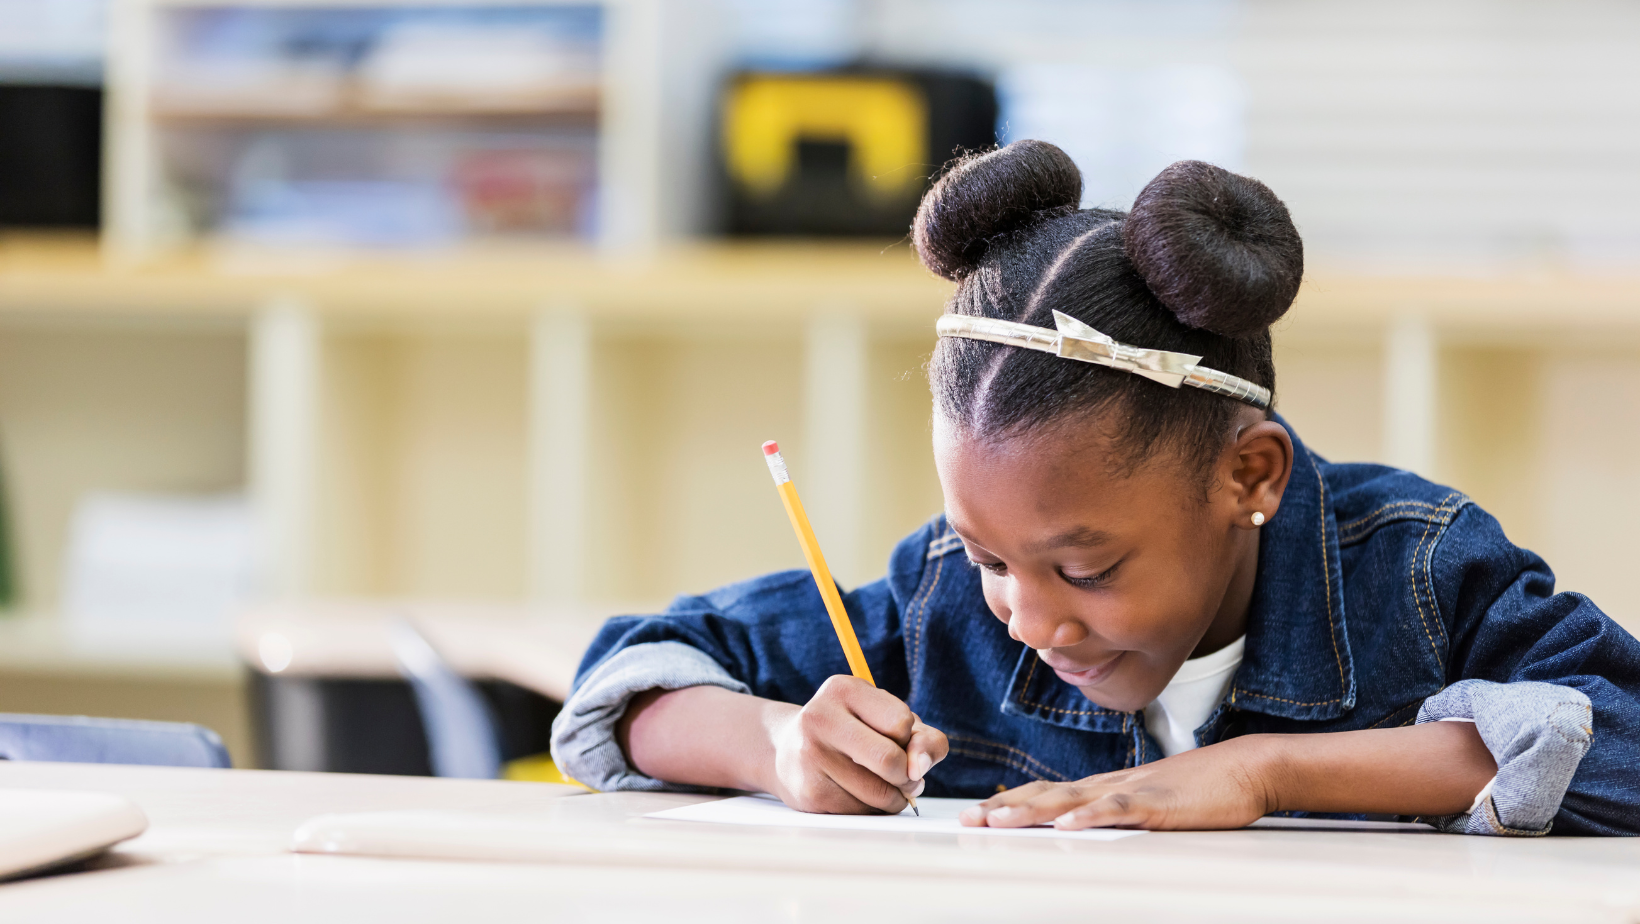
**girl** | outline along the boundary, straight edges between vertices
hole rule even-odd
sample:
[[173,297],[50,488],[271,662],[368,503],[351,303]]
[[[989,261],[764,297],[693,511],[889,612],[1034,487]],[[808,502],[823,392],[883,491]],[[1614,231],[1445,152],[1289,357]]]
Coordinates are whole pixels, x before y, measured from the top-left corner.
[[845,597],[880,690],[851,678],[807,572],[780,573],[675,602],[664,616],[611,619],[594,642],[554,729],[553,755],[565,772],[600,789],[727,788],[771,792],[804,812],[898,812],[917,794],[989,797],[962,817],[966,825],[1223,829],[1278,811],[1418,816],[1446,830],[1482,834],[1633,834],[1640,830],[1640,644],[1580,594],[1554,593],[1552,572],[1463,494],[1383,466],[1332,464],[1311,452],[1271,409],[1275,381],[1269,329],[1296,297],[1303,246],[1285,207],[1265,185],[1200,162],[1174,163],[1144,189],[1130,213],[1080,208],[1081,175],[1062,150],[1028,140],[958,161],[923,199],[913,241],[926,267],[956,283],[933,358],[934,450],[947,510],[896,548],[887,577]]

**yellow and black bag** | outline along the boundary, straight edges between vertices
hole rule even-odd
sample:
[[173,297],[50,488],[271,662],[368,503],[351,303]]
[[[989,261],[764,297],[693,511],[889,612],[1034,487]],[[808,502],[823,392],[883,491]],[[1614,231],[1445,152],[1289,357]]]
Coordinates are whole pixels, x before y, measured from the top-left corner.
[[997,106],[990,84],[968,76],[890,71],[844,71],[820,73],[741,73],[727,84],[722,103],[721,154],[729,193],[728,223],[731,234],[905,235],[923,191],[940,166],[961,150],[978,150],[994,144]]

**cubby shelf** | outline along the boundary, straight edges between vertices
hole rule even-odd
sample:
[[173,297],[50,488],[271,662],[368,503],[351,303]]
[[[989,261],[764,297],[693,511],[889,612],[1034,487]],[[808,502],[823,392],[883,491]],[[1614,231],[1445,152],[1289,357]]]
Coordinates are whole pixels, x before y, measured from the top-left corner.
[[[468,248],[431,254],[282,252],[200,247],[132,265],[106,260],[90,240],[13,238],[0,245],[0,319],[36,330],[67,325],[86,334],[113,325],[206,322],[224,355],[211,382],[241,367],[247,408],[214,443],[242,440],[242,480],[263,500],[280,555],[269,582],[283,592],[653,598],[787,563],[778,519],[756,518],[764,486],[735,451],[773,435],[789,442],[845,580],[870,578],[898,534],[939,508],[926,448],[927,397],[919,376],[949,284],[920,268],[905,242],[704,242],[621,256],[573,245]],[[1640,342],[1640,280],[1567,276],[1478,279],[1365,277],[1313,273],[1278,336],[1281,407],[1324,452],[1399,463],[1467,487],[1533,544],[1596,534],[1568,527],[1512,480],[1536,471],[1551,484],[1564,459],[1540,452],[1535,434],[1571,421],[1552,402],[1573,399],[1589,375],[1621,378]],[[1635,416],[1623,392],[1596,389],[1622,421]],[[626,575],[613,562],[635,549],[656,560]],[[61,534],[24,535],[25,549]]]
[[[16,236],[0,239],[0,311],[240,316],[257,308],[271,291],[307,299],[326,317],[487,319],[526,318],[557,302],[611,320],[703,320],[794,321],[826,305],[888,323],[919,323],[936,315],[952,285],[921,268],[906,241],[811,240],[683,243],[638,253],[612,253],[577,244],[500,244],[424,252],[349,251],[201,246],[134,263],[105,258],[95,242],[86,239]],[[1538,341],[1581,334],[1640,331],[1640,278],[1559,274],[1465,278],[1352,274],[1324,269],[1309,272],[1297,304],[1281,326],[1302,333],[1351,328],[1377,328],[1402,316],[1415,315],[1454,337]]]
[[326,317],[443,318],[525,318],[553,304],[572,305],[601,317],[638,320],[689,319],[787,321],[804,317],[822,304],[888,321],[927,320],[936,315],[950,286],[920,268],[905,242],[842,243],[822,241],[681,245],[642,255],[613,255],[573,244],[498,245],[421,253],[378,253],[202,247],[130,264],[104,260],[90,242],[17,239],[0,243],[0,310],[239,315],[256,308],[273,291],[308,299]]

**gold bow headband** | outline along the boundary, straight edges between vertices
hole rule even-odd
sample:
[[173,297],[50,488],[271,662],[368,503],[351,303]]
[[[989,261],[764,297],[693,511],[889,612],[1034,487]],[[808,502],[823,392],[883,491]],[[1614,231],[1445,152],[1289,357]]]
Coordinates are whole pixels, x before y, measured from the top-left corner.
[[960,337],[1006,344],[1132,372],[1173,388],[1188,385],[1242,401],[1261,410],[1269,409],[1272,395],[1269,390],[1244,379],[1197,365],[1201,357],[1122,344],[1076,319],[1059,311],[1053,311],[1057,331],[1006,320],[946,314],[937,322],[937,334],[942,337]]

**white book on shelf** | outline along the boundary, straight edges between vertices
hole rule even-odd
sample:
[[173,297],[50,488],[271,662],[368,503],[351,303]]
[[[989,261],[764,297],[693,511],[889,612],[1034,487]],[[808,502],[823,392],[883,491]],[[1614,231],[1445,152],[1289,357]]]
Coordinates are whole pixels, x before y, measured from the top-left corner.
[[80,646],[126,648],[145,641],[168,648],[225,646],[230,636],[232,616],[250,596],[253,587],[255,558],[251,510],[243,494],[175,495],[97,492],[84,495],[74,511],[64,563],[63,613],[69,638]]

